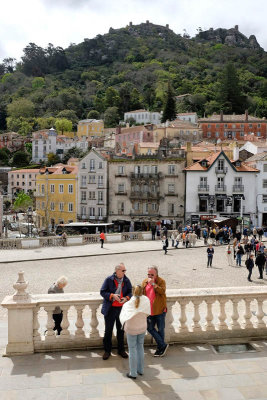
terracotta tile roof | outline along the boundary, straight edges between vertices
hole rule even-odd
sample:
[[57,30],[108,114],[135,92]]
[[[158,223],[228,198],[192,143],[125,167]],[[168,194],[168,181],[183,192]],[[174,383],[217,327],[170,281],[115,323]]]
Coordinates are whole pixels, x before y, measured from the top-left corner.
[[257,161],[259,161],[267,159],[267,152],[261,152],[263,153],[259,153],[252,156],[247,159],[246,158],[246,162]]
[[39,173],[39,169],[21,169],[17,170],[12,170],[7,173]]
[[117,134],[120,135],[130,133],[136,133],[144,131],[147,131],[146,127],[143,125],[139,125],[141,126],[134,126],[127,128],[122,128],[120,133]]
[[245,114],[239,115],[223,115],[223,119],[221,122],[221,115],[219,114],[215,114],[211,116],[206,118],[201,118],[199,119],[199,123],[204,122],[219,122],[223,123],[232,122],[243,122],[241,123],[250,122],[258,122],[265,123],[267,122],[266,119],[262,119],[249,115],[248,116],[248,121],[246,121],[246,116]]

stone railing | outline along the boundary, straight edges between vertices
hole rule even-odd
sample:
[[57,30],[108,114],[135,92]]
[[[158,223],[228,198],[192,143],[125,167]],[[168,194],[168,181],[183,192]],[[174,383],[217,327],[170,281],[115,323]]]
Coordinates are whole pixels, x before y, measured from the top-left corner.
[[0,248],[1,250],[6,249],[20,249],[22,248],[21,241],[20,239],[0,239]]
[[[7,355],[22,354],[47,351],[79,349],[102,346],[102,342],[104,327],[103,317],[99,310],[103,300],[98,293],[77,293],[30,295],[26,292],[27,284],[24,280],[23,272],[19,272],[19,280],[13,285],[17,292],[12,296],[8,296],[2,301],[2,306],[8,309],[8,343],[6,349]],[[257,339],[266,339],[267,335],[265,311],[267,306],[267,289],[263,287],[250,286],[249,288],[222,288],[167,290],[167,309],[165,334],[167,342],[178,343],[234,343]],[[56,336],[54,329],[53,310],[57,304],[63,310],[62,331],[60,336]],[[152,344],[151,335],[146,335],[146,344]]]

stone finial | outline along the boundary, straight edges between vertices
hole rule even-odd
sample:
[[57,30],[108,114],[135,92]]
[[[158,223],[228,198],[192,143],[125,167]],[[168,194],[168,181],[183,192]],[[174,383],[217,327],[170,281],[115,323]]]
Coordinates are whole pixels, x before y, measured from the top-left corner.
[[20,301],[24,301],[28,299],[29,298],[29,294],[24,290],[27,288],[28,284],[29,283],[24,280],[24,271],[19,271],[18,274],[18,280],[14,283],[13,287],[16,291],[16,292],[13,296],[13,300]]

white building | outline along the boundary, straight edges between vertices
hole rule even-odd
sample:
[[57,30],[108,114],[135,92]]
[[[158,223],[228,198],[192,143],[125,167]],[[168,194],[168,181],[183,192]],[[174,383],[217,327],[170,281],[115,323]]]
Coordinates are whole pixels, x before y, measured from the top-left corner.
[[79,162],[78,177],[78,219],[85,221],[96,222],[102,222],[107,219],[108,211],[108,182],[107,180],[108,174],[107,170],[108,166],[107,160],[99,153],[93,149]]
[[177,114],[177,118],[181,120],[185,121],[195,124],[199,123],[198,122],[198,118],[197,113],[193,112],[191,113],[181,113]]
[[222,151],[214,154],[193,164],[185,169],[186,175],[186,208],[185,215],[187,223],[192,222],[203,221],[217,217],[236,217],[241,216],[249,218],[255,225],[256,215],[256,176],[259,170],[241,161],[236,157],[234,162],[229,160],[225,153]]
[[240,149],[240,151],[245,150],[253,154],[257,154],[262,153],[267,151],[267,143],[266,141],[262,142],[253,142],[247,141]]
[[256,182],[256,190],[255,194],[256,204],[256,218],[255,225],[260,226],[267,226],[267,152],[259,153],[247,159],[246,162],[247,163],[258,170]]
[[36,187],[36,177],[39,173],[40,169],[21,169],[17,170],[12,170],[8,172],[8,195],[10,199],[13,199],[14,195],[19,192],[23,191],[25,193],[30,193],[35,191]]
[[156,124],[156,125],[161,123],[162,113],[154,112],[152,112],[142,109],[138,110],[132,111],[125,113],[124,114],[124,122],[127,122],[127,120],[131,119],[131,118],[135,120],[136,123],[141,124],[147,124],[151,123],[152,124]]

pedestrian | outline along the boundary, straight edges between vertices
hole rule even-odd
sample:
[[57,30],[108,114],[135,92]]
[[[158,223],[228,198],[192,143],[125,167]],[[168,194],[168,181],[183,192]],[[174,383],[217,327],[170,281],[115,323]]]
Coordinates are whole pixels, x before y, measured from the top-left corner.
[[206,228],[204,228],[202,234],[204,241],[204,245],[207,245],[208,233],[208,232]]
[[242,256],[243,254],[244,256],[244,251],[243,247],[239,242],[236,249],[236,266],[241,266]]
[[185,230],[182,234],[183,244],[184,247],[186,243],[186,232]]
[[196,245],[197,239],[197,235],[194,231],[192,234],[193,246],[194,248]]
[[264,233],[262,228],[260,228],[258,229],[258,233],[259,241],[263,240],[262,239],[263,233]]
[[162,241],[163,245],[164,254],[166,255],[168,250],[167,251],[168,247],[168,238],[164,236]]
[[245,263],[247,268],[249,272],[249,273],[247,278],[249,282],[252,282],[251,277],[253,268],[254,268],[253,254],[250,254],[250,256],[248,260],[247,259]]
[[175,236],[173,231],[172,233],[171,236],[172,243],[172,247],[174,247],[175,240]]
[[142,375],[144,374],[144,339],[147,328],[147,318],[150,314],[150,303],[148,298],[143,293],[143,289],[141,285],[137,285],[134,289],[133,296],[128,302],[123,305],[120,315],[120,321],[123,328],[127,335],[127,340],[129,352],[129,366],[130,372],[126,374],[128,378],[136,379],[137,374]]
[[189,233],[187,233],[185,239],[186,248],[188,248],[189,244]]
[[197,239],[200,239],[201,230],[199,224],[196,229]]
[[119,317],[123,304],[132,298],[132,286],[130,280],[125,276],[126,270],[124,263],[120,263],[115,268],[115,272],[106,278],[101,288],[100,293],[103,298],[104,298],[101,312],[104,316],[105,328],[104,336],[103,340],[104,348],[103,360],[106,360],[110,357],[112,348],[112,335],[114,325],[116,321],[118,353],[122,358],[128,358],[128,354],[125,352],[124,343],[124,334]]
[[152,236],[152,240],[155,240],[156,228],[154,225],[151,229]]
[[208,266],[212,267],[212,262],[214,253],[214,249],[212,245],[211,243],[207,249],[207,254],[208,258],[207,263],[207,267],[210,267]]
[[228,265],[231,266],[232,264],[232,252],[231,247],[229,244],[227,247],[227,255]]
[[256,240],[257,233],[257,230],[255,226],[253,229],[253,235]]
[[188,235],[189,245],[189,247],[193,247],[193,232],[190,231]]
[[179,245],[180,239],[181,241],[182,234],[180,233],[178,233],[176,237],[176,241],[175,248],[177,249]]
[[67,246],[67,235],[65,231],[62,233],[61,239],[62,237],[62,244],[63,246]]
[[[52,284],[48,290],[48,294],[51,294],[64,293],[64,287],[67,285],[68,281],[66,277],[64,276],[59,277],[56,282]],[[57,333],[59,336],[62,329],[61,324],[63,316],[63,312],[60,308],[59,306],[56,306],[53,312],[52,316],[55,323],[53,330],[58,332]]]
[[[164,356],[168,348],[168,344],[166,344],[164,339],[165,337],[165,318],[167,310],[166,293],[166,284],[165,280],[158,276],[158,269],[155,265],[148,269],[147,278],[142,282],[142,286],[145,294],[150,301],[150,306],[151,308],[150,315],[147,319],[148,324],[147,329],[157,343],[157,348],[154,357]],[[157,329],[154,327],[157,326]]]
[[248,243],[247,243],[244,245],[244,249],[246,254],[246,259],[248,259],[250,255],[253,248],[253,247],[249,241]]
[[214,234],[213,229],[210,234],[211,242],[212,240],[212,245],[216,244],[215,243],[215,232]]
[[100,233],[100,236],[101,248],[103,248],[103,246],[105,239],[105,235],[103,231]]
[[259,251],[255,260],[255,264],[258,266],[259,274],[259,278],[257,279],[263,279],[263,274],[264,266],[266,261],[265,256],[263,252]]

